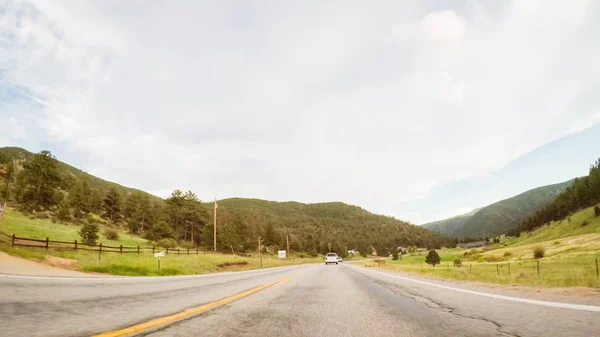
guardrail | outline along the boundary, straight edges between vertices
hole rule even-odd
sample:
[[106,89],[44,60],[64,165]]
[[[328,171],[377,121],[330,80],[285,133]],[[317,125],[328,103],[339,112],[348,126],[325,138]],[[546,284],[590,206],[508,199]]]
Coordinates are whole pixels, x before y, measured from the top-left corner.
[[[122,246],[124,245],[115,246],[99,244],[88,244],[77,241],[79,240],[67,241],[62,241],[50,240],[49,238],[43,239],[36,239],[23,237],[19,237],[14,234],[8,234],[0,231],[0,241],[10,242],[11,247],[23,247],[59,250],[69,250],[76,251],[81,250],[98,252],[100,256],[103,253],[136,254],[151,253],[153,254],[163,247],[155,246]],[[180,248],[164,248],[165,254],[188,255],[195,255],[207,253],[197,248],[193,249],[187,248],[182,249]]]

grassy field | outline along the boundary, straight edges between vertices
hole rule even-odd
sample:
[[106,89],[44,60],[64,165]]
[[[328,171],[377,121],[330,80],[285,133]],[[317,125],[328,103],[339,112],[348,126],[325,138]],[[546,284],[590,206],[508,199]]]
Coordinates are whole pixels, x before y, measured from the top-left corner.
[[[442,263],[434,268],[425,263],[425,254],[409,256],[403,256],[401,260],[394,261],[388,258],[382,268],[420,274],[435,277],[467,281],[475,281],[532,286],[559,287],[581,286],[600,288],[600,281],[596,269],[596,259],[600,260],[600,217],[595,217],[593,207],[581,211],[564,220],[550,223],[530,233],[524,233],[518,238],[503,239],[501,243],[477,249],[466,250],[460,249],[443,249],[438,251]],[[535,259],[532,252],[538,247],[542,247],[545,252],[544,258]],[[457,258],[461,259],[463,267],[454,267],[454,262]],[[370,261],[362,264],[369,266],[378,266],[376,262]]]
[[[81,226],[70,223],[54,223],[49,219],[43,219],[31,218],[10,208],[5,211],[5,219],[0,222],[0,231],[9,234],[14,234],[19,237],[24,237],[36,239],[44,239],[48,238],[51,240],[66,241],[81,240],[79,233]],[[143,246],[148,245],[147,240],[135,235],[119,232],[119,240],[109,240],[104,237],[105,226],[100,225],[100,238],[97,243],[102,242],[103,245],[108,245],[117,246],[121,245],[126,246]]]
[[[51,249],[19,247],[11,247],[9,238],[0,237],[0,250],[12,255],[34,260],[48,262],[48,256],[58,257],[63,259],[60,266],[79,271],[135,276],[156,275],[175,275],[198,274],[225,271],[235,271],[255,269],[261,268],[261,258],[256,256],[252,257],[245,257],[227,254],[211,254],[201,253],[197,255],[181,255],[169,254],[161,259],[161,270],[158,269],[157,259],[151,253],[137,254],[104,253],[99,257],[98,252],[84,251],[60,251]],[[70,224],[54,223],[48,219],[32,219],[14,210],[8,209],[4,220],[0,222],[0,231],[23,237],[42,239],[49,238],[53,240],[65,241],[80,240],[78,232],[81,226]],[[297,254],[293,254],[288,260],[280,260],[275,256],[263,255],[262,260],[262,267],[266,268],[305,263],[316,263],[325,261],[323,257],[307,257],[300,258]],[[141,237],[120,232],[118,240],[108,240],[101,234],[100,242],[104,245],[143,246],[149,246],[148,242]],[[248,264],[223,267],[218,267],[219,264],[244,261]],[[105,230],[101,227],[101,233]]]

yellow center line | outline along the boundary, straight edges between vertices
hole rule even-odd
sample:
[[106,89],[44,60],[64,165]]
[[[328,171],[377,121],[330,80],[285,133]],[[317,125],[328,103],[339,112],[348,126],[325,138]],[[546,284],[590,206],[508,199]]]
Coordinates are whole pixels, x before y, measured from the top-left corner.
[[140,332],[147,329],[174,322],[189,316],[205,312],[247,296],[265,289],[271,286],[283,284],[291,280],[291,276],[286,278],[260,286],[251,289],[226,298],[221,299],[204,305],[193,308],[171,315],[159,318],[123,329],[110,331],[92,336],[93,337],[118,337]]

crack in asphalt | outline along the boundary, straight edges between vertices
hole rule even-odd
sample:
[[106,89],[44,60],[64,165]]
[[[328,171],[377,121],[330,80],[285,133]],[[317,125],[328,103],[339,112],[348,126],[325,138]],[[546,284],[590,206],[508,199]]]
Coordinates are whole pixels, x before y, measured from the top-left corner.
[[504,329],[502,325],[495,321],[484,317],[467,315],[456,312],[455,309],[443,303],[419,294],[410,292],[400,288],[399,286],[391,283],[379,280],[375,280],[375,283],[379,284],[389,289],[395,293],[412,299],[427,306],[432,309],[440,310],[446,313],[463,318],[483,321],[494,325],[499,333],[508,337],[521,337],[520,335],[507,332],[502,330]]

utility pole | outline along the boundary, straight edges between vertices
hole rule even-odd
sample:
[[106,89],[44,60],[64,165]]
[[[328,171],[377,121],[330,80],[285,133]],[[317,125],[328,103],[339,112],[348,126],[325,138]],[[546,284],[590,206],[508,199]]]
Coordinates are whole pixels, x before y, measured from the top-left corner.
[[217,201],[215,197],[214,210],[214,249],[215,253],[217,249],[217,206]]
[[261,245],[261,237],[259,237],[258,240],[258,252],[260,259],[260,267],[262,270],[262,262]]
[[290,234],[286,235],[286,242],[287,250],[286,255],[288,258],[290,253],[289,242],[289,235]]
[[331,252],[331,248],[329,247],[331,247],[331,243],[328,243],[328,252]]

